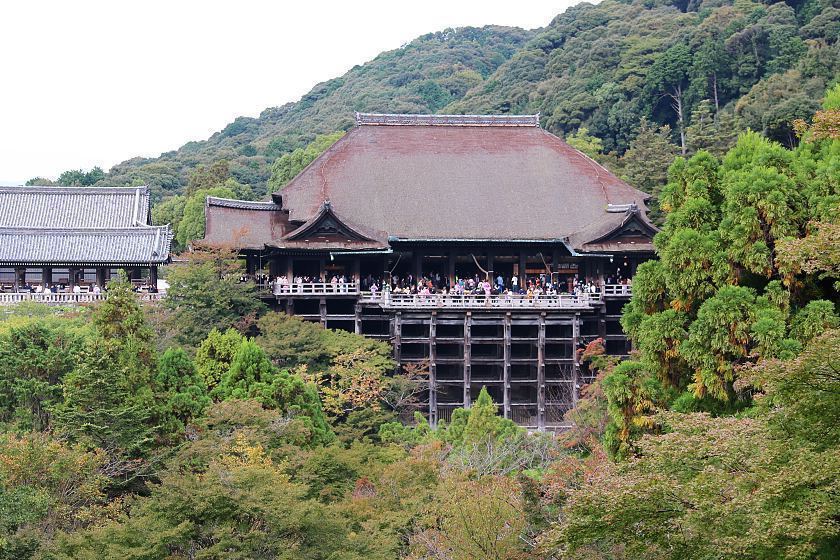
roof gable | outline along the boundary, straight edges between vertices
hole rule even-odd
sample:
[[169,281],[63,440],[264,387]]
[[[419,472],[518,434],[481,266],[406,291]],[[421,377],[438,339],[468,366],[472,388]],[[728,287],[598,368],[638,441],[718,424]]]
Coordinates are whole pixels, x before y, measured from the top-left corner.
[[337,215],[329,201],[323,202],[319,211],[314,217],[282,238],[282,242],[345,243],[376,243],[381,241],[376,235],[369,232],[364,232],[364,228],[352,225]]
[[[659,230],[650,222],[642,211],[634,205],[628,205],[618,216],[617,220],[610,221],[582,231],[573,236],[571,240],[574,245],[585,252],[606,252],[622,250],[643,251],[653,251],[652,239]],[[608,208],[608,212],[615,214],[618,208]]]

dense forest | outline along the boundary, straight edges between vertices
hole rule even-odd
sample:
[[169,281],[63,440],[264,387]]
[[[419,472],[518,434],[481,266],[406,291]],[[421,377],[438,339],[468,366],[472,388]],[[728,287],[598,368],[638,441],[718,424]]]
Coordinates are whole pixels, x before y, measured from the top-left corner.
[[767,4],[751,2],[605,2],[574,7],[535,33],[500,27],[430,34],[318,87],[300,101],[232,124],[225,131],[154,160],[132,160],[110,170],[67,171],[58,182],[83,185],[150,183],[156,190],[155,221],[173,224],[181,248],[202,236],[205,195],[259,198],[283,185],[344,133],[352,110],[455,112],[541,112],[543,125],[656,197],[651,206],[662,228],[653,241],[659,258],[640,266],[621,322],[635,352],[624,362],[607,356],[600,338],[577,355],[597,375],[566,418],[574,427],[560,434],[528,433],[503,418],[485,390],[470,409],[454,411],[451,422],[431,427],[421,412],[428,379],[423,365],[394,371],[390,345],[322,327],[265,308],[232,253],[195,247],[167,271],[170,292],[159,304],[140,305],[124,278],[112,281],[106,302],[68,309],[19,304],[0,317],[0,559],[224,559],[228,558],[474,560],[834,559],[840,549],[840,65],[840,9],[828,0]]

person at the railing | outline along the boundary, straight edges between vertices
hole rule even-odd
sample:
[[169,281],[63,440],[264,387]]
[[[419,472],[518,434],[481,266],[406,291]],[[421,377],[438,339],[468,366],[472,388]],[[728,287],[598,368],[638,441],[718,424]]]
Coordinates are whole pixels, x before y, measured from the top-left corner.
[[72,292],[75,294],[80,294],[81,292],[81,287],[77,284],[76,283],[73,287]]
[[93,287],[93,291],[92,289],[93,294],[100,294],[101,292],[100,286],[97,284],[96,283]]

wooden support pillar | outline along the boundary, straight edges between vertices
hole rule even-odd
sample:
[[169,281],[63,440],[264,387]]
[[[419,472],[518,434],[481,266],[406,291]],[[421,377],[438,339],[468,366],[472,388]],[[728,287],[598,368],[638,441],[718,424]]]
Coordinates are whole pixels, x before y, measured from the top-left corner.
[[21,286],[25,285],[25,268],[14,268],[14,280],[13,287],[15,292],[18,292]]
[[319,257],[319,277],[322,281],[326,282],[330,281],[326,277],[326,257]]
[[576,313],[573,318],[572,329],[572,356],[573,360],[572,369],[572,402],[573,406],[576,406],[579,397],[580,385],[579,381],[580,375],[580,365],[579,367],[577,348],[580,335],[580,329],[581,317],[579,313]]
[[507,312],[504,317],[503,328],[504,343],[503,350],[503,358],[504,362],[503,369],[503,409],[505,418],[511,418],[511,398],[510,393],[511,385],[510,381],[511,377],[511,313]]
[[73,268],[68,268],[68,291],[71,292],[73,288],[76,284],[76,276],[79,269]]
[[287,256],[285,264],[286,266],[286,275],[288,280],[290,284],[293,283],[294,273],[294,260],[292,256]]
[[415,277],[414,281],[415,285],[422,279],[422,264],[423,256],[420,251],[415,249],[412,255],[413,263],[412,269]]
[[438,420],[437,399],[437,395],[435,390],[433,390],[436,384],[436,339],[437,311],[432,311],[430,319],[429,368],[429,416],[430,424],[437,425]]
[[379,287],[384,293],[385,285],[391,283],[391,279],[389,263],[388,255],[387,254],[382,257],[383,261],[382,266],[382,286]]
[[391,333],[393,344],[392,342],[394,353],[394,360],[399,366],[401,361],[401,333],[402,313],[398,311],[395,313],[391,323],[392,332]]
[[294,299],[290,297],[286,300],[286,305],[285,307],[287,315],[291,316],[295,314],[294,305]]
[[491,283],[495,285],[494,268],[494,254],[492,251],[488,251],[487,256],[487,269],[489,278],[486,279]]
[[354,333],[358,335],[362,335],[362,318],[361,320],[362,313],[362,309],[361,305],[357,303],[354,310]]
[[606,318],[606,304],[602,301],[599,306],[597,311],[598,327],[598,336],[606,342],[606,335],[607,331],[606,326],[607,319]]
[[449,251],[447,257],[447,273],[449,281],[449,285],[450,289],[455,285],[455,255],[454,251]]
[[326,298],[320,298],[319,303],[320,321],[322,325],[325,329],[327,325],[327,307]]
[[557,272],[559,268],[560,256],[560,251],[558,248],[554,248],[552,252],[551,259],[551,272]]
[[50,286],[48,287],[52,288],[52,267],[42,267],[42,286],[45,287]]
[[271,256],[269,259],[269,276],[273,279],[281,275],[281,270],[280,265],[279,258],[275,256]]
[[351,278],[354,283],[360,284],[361,280],[361,267],[360,258],[357,256],[353,258],[352,265]]
[[526,265],[527,267],[526,254],[520,250],[519,255],[519,275],[519,288],[527,288],[527,282]]
[[470,408],[471,404],[471,336],[472,312],[467,311],[465,315],[464,324],[464,360],[463,383],[463,394],[464,408]]
[[545,389],[545,312],[539,314],[538,325],[538,352],[537,375],[537,384],[538,430],[545,431],[546,408]]
[[106,285],[106,268],[96,268],[96,283],[100,288],[104,288]]
[[150,267],[149,280],[149,285],[157,289],[158,277],[158,268],[155,266]]

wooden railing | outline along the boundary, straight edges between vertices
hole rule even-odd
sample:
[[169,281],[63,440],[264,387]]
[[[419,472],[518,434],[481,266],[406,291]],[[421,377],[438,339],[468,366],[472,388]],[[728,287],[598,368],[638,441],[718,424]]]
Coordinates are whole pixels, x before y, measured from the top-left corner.
[[605,284],[603,287],[603,296],[626,296],[628,297],[632,295],[632,285],[628,284]]
[[[52,293],[48,294],[42,293],[0,293],[0,305],[12,305],[27,301],[31,301],[48,304],[61,305],[74,305],[102,301],[107,299],[107,292],[94,293],[90,293]],[[136,294],[141,301],[158,301],[165,295],[161,293],[140,292]]]
[[494,309],[567,308],[572,309],[587,308],[600,302],[600,294],[583,294],[535,295],[531,296],[518,294],[502,295],[468,294],[457,295],[453,294],[396,294],[387,292],[374,295],[369,292],[363,292],[360,300],[365,303],[376,303],[385,308],[425,308]]
[[342,282],[332,283],[297,283],[293,282],[283,284],[279,283],[275,283],[272,291],[275,296],[303,295],[358,295],[360,291],[359,283],[346,283]]

